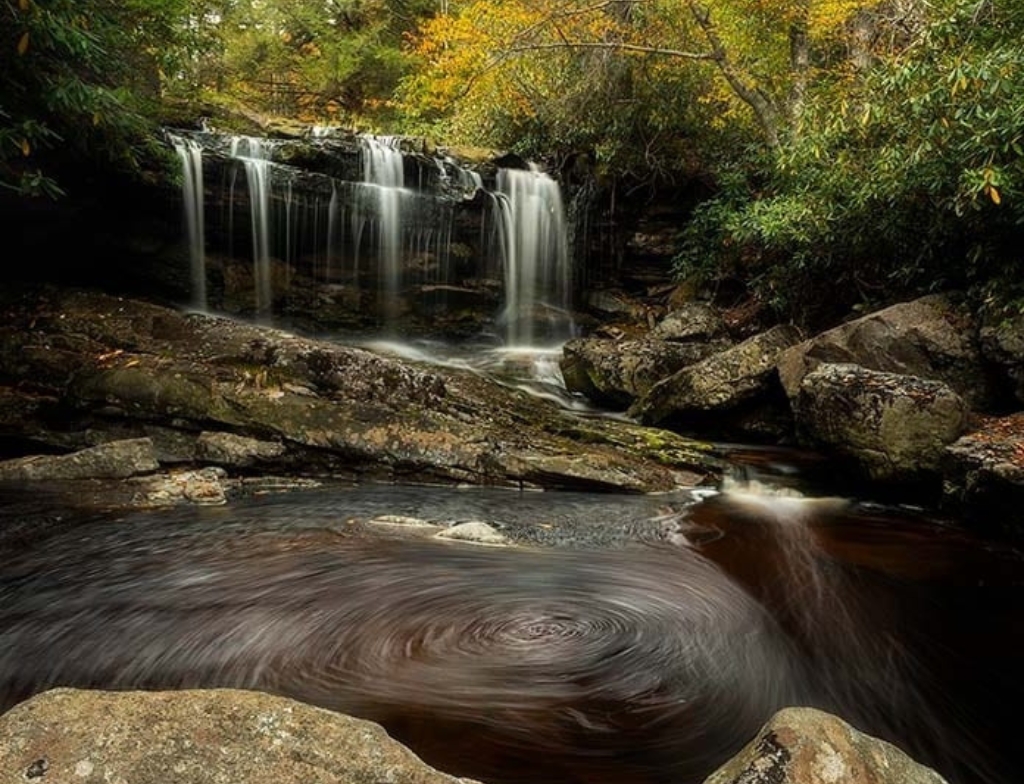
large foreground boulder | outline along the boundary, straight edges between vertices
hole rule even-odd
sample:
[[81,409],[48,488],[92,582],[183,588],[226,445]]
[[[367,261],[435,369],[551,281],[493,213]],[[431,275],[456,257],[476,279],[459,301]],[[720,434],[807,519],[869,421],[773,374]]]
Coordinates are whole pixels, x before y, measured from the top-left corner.
[[781,325],[687,367],[654,385],[629,411],[647,424],[657,424],[670,420],[705,429],[727,421],[740,411],[748,410],[758,402],[770,402],[775,382],[776,364],[781,353],[800,339],[800,333],[794,326]]
[[1005,417],[988,419],[976,430],[962,437],[946,449],[942,462],[944,479],[943,503],[951,511],[965,515],[970,522],[982,528],[1003,533],[1011,533],[1019,537],[1024,531],[1024,412]]
[[898,304],[842,325],[805,341],[783,353],[779,363],[779,377],[790,399],[797,398],[804,377],[821,364],[855,364],[873,370],[913,376],[945,382],[975,410],[985,410],[1000,403],[1001,395],[1000,385],[995,381],[982,358],[971,313],[943,295],[932,295],[909,302]]
[[737,755],[705,780],[704,784],[945,784],[945,779],[934,771],[914,761],[899,749],[886,742],[862,733],[837,717],[809,708],[787,708],[774,715],[754,740]]
[[320,784],[363,784],[368,781],[394,784],[453,784],[469,782],[433,770],[376,724],[258,692],[223,690],[167,692],[109,692],[60,689],[40,694],[0,716],[0,784],[14,784],[55,782],[157,784],[244,784],[287,783]]
[[945,448],[963,433],[967,423],[967,408],[963,400],[944,383],[910,376],[875,371],[849,364],[823,364],[803,378],[794,407],[798,432],[810,444],[855,460],[871,479],[882,481],[925,480],[929,474],[937,475]]

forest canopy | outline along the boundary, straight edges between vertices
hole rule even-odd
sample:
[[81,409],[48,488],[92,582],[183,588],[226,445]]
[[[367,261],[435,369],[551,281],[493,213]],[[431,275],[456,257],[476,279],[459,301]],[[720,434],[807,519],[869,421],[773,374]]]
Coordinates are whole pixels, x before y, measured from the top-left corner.
[[714,184],[714,196],[699,206],[680,239],[678,274],[710,279],[731,275],[747,280],[764,302],[786,313],[825,285],[839,288],[852,306],[937,287],[960,286],[1002,303],[1021,300],[1017,249],[1024,217],[1024,5],[986,0],[797,0],[554,0],[97,0],[85,5],[68,0],[4,0],[0,7],[0,186],[28,195],[60,195],[62,160],[87,160],[137,172],[156,151],[154,128],[174,105],[240,108],[247,112],[494,147],[553,160],[584,152],[601,176],[664,184],[698,176]]

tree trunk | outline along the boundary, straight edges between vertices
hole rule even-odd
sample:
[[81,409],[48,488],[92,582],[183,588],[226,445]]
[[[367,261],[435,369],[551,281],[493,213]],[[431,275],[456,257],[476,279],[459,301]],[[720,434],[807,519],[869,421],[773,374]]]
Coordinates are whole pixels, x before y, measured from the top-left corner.
[[800,123],[805,106],[810,64],[810,52],[808,30],[809,7],[807,2],[800,3],[799,16],[791,23],[789,31],[790,57],[790,66],[793,78],[788,104],[791,132],[795,134],[799,132]]
[[736,68],[730,59],[711,16],[709,9],[697,2],[688,0],[687,4],[694,19],[703,32],[712,50],[711,58],[735,94],[752,109],[765,137],[766,144],[774,150],[780,146],[780,112],[774,100],[760,88],[750,83]]

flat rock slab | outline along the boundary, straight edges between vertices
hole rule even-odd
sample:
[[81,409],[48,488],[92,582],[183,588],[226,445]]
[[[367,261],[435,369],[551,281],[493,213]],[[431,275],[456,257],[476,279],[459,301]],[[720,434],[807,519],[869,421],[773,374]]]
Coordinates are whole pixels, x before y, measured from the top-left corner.
[[46,440],[44,408],[58,409],[66,420],[60,430],[96,433],[145,425],[193,439],[173,450],[198,464],[259,469],[270,473],[509,486],[647,492],[669,490],[718,476],[719,468],[698,445],[676,438],[670,451],[633,436],[627,424],[583,422],[552,405],[469,372],[418,364],[256,325],[87,292],[53,292],[9,307],[0,326],[0,376],[9,382],[8,392],[31,386],[35,397],[46,399],[31,423],[6,422],[12,434]]

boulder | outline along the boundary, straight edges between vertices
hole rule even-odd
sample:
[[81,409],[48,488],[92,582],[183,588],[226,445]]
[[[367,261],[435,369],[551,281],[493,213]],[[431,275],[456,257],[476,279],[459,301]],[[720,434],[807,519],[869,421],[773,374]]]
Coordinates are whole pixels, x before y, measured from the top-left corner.
[[1004,320],[998,322],[984,325],[980,331],[981,350],[985,359],[999,369],[1000,374],[1006,379],[1014,397],[1018,403],[1024,403],[1024,315]]
[[794,407],[797,431],[807,443],[853,459],[871,479],[881,481],[917,480],[937,474],[945,448],[963,433],[967,423],[968,409],[963,399],[942,382],[905,375],[875,371],[851,364],[823,364],[803,378]]
[[630,412],[647,424],[657,424],[671,418],[710,426],[712,420],[708,415],[713,414],[720,420],[724,414],[735,412],[759,400],[768,400],[772,395],[777,360],[782,352],[800,339],[800,332],[794,326],[780,325],[681,370],[656,384],[636,402]]
[[803,342],[785,352],[779,362],[779,377],[790,399],[797,398],[804,377],[821,364],[856,364],[868,369],[913,376],[945,382],[975,410],[985,410],[1000,403],[1001,391],[984,363],[976,336],[976,327],[969,312],[944,295],[932,295],[910,302],[898,304],[842,325]]
[[485,545],[505,545],[509,543],[507,538],[490,524],[482,521],[467,521],[456,524],[437,533],[436,538],[453,540]]
[[916,762],[893,745],[860,732],[839,718],[811,708],[787,708],[776,713],[765,725],[756,738],[739,753],[705,780],[704,784],[947,784],[938,773]]
[[278,697],[247,691],[111,692],[58,689],[38,695],[0,716],[0,783],[55,782],[158,784],[262,784],[266,782],[303,782],[307,784],[355,784],[386,781],[392,784],[469,784],[430,767],[388,735],[379,725]]
[[661,340],[617,340],[597,338],[572,339],[565,344],[560,365],[565,385],[569,391],[581,394],[598,404],[613,407],[626,407],[639,397],[647,393],[655,383],[729,345],[724,341],[700,343],[674,343]]
[[148,438],[114,441],[65,455],[34,455],[0,462],[0,480],[10,481],[100,479],[121,479],[158,470],[159,466],[152,441]]
[[717,309],[708,304],[699,302],[689,302],[669,312],[657,325],[651,333],[651,337],[660,340],[685,342],[692,341],[707,341],[723,336],[726,331],[725,324]]
[[1024,532],[1024,412],[1005,417],[986,419],[979,428],[967,434],[946,448],[942,459],[943,479],[943,506],[963,516],[978,527],[1019,536]]

